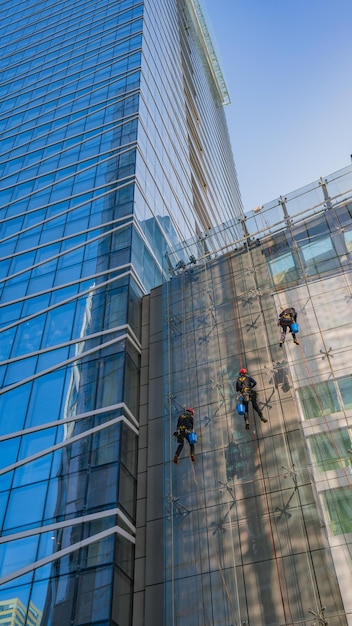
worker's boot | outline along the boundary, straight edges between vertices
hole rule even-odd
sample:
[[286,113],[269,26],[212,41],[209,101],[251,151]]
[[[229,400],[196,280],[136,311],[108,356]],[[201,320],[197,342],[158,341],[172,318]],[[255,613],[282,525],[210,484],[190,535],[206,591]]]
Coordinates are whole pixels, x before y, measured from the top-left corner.
[[194,462],[195,460],[195,455],[193,454],[189,455],[191,456],[191,461]]
[[268,420],[262,415],[261,417],[260,415],[260,418],[263,423],[267,423]]
[[178,462],[178,457],[175,453],[174,458],[173,460],[176,465]]
[[300,345],[298,340],[296,338],[293,340],[296,345]]

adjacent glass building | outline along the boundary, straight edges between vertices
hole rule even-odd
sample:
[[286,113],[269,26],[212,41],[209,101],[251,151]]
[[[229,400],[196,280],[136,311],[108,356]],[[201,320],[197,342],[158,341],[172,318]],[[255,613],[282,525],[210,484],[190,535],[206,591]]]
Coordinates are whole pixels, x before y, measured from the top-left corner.
[[[202,251],[198,237],[170,255],[171,259],[192,254],[198,258],[193,265],[171,272],[169,282],[150,294],[150,355],[157,355],[157,345],[164,354],[163,369],[151,358],[144,439],[146,443],[139,456],[140,481],[146,472],[146,487],[140,486],[140,512],[146,500],[146,514],[137,533],[137,547],[146,561],[140,592],[145,594],[146,607],[164,606],[164,624],[182,626],[245,624],[256,625],[352,626],[352,409],[350,300],[352,292],[352,165],[248,213],[241,224],[243,236],[235,241],[227,237],[227,228],[215,228],[207,237],[207,252]],[[257,382],[259,405],[268,421],[264,425],[250,409],[249,431],[237,410],[236,378],[243,366]],[[176,466],[172,461],[177,444],[173,436],[177,418],[185,405],[196,408],[195,427],[197,432],[196,461],[192,464],[187,445]],[[298,313],[300,346],[295,345],[289,333],[283,348],[277,323],[280,307],[294,306]],[[155,320],[161,308],[159,325]]]
[[[137,452],[139,447],[143,296],[169,276],[170,262],[168,254],[179,243],[243,213],[223,107],[229,100],[198,0],[90,0],[4,1],[1,6],[1,140],[0,293],[1,336],[0,443],[0,607],[21,606],[24,624],[33,624],[33,606],[42,626],[88,625],[123,626],[140,623],[138,611],[133,611],[137,484]],[[240,232],[235,222],[230,235],[236,239]]]

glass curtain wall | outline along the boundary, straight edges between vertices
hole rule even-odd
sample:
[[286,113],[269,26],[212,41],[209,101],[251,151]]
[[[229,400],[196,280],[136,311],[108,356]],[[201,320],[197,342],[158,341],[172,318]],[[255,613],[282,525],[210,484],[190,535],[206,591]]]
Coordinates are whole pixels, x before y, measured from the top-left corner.
[[[242,238],[218,248],[220,232],[207,234],[207,252],[194,240],[190,240],[182,255],[198,255],[192,267],[178,268],[164,287],[165,370],[164,375],[165,420],[164,477],[165,519],[165,624],[272,624],[352,624],[350,584],[352,569],[352,507],[351,502],[352,426],[350,368],[352,341],[349,304],[352,282],[350,235],[352,228],[352,165],[345,169],[246,215]],[[257,383],[259,409],[268,421],[264,424],[249,404],[249,430],[238,411],[239,397],[235,384],[240,368],[246,368]],[[192,462],[187,441],[176,465],[173,460],[177,445],[174,435],[178,414],[188,406],[195,408],[196,460]],[[295,306],[299,325],[297,346],[289,331],[281,348],[278,316],[282,308]]]
[[[161,0],[145,0],[140,109],[140,123],[138,132],[137,177],[138,184],[135,190],[135,208],[141,229],[147,234],[151,228],[164,230],[171,248],[180,240],[184,240],[243,213],[242,205],[226,122],[224,106],[227,102],[217,74],[213,75],[213,58],[209,53],[210,40],[199,25],[196,8],[192,0],[178,0],[172,3]],[[155,223],[149,219],[152,214]]]
[[[33,623],[33,609],[40,615],[37,624],[110,624],[111,614],[124,616],[122,623],[130,623],[133,576],[140,343],[140,299],[146,288],[132,264],[131,247],[137,235],[133,219],[143,16],[143,3],[127,0],[120,2],[41,2],[4,2],[1,9],[2,83],[1,119],[3,124],[1,199],[1,371],[1,471],[0,486],[1,514],[0,601],[5,603],[12,599],[22,607],[24,623]],[[114,581],[118,592],[111,595]]]
[[1,86],[0,117],[3,131],[1,148],[0,295],[1,325],[0,454],[0,604],[19,606],[29,624],[35,611],[42,625],[131,625],[135,529],[141,335],[141,298],[167,275],[166,249],[177,242],[243,211],[223,111],[224,102],[211,67],[211,60],[202,28],[197,25],[194,2],[151,0],[90,1],[28,0],[21,3],[8,0],[1,5]]

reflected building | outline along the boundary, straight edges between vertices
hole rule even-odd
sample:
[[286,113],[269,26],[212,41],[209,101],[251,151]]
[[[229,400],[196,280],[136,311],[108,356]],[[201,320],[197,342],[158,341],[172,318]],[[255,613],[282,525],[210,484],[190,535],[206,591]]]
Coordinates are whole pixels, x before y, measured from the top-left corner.
[[0,624],[4,626],[40,626],[42,614],[30,601],[28,608],[17,598],[14,598],[0,602]]

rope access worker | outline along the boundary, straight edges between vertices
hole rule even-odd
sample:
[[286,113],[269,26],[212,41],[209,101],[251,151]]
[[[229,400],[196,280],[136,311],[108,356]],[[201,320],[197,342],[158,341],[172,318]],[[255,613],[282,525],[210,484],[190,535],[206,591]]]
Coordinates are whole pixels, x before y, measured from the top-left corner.
[[287,330],[292,333],[293,342],[297,345],[299,345],[299,342],[296,337],[296,333],[291,331],[291,327],[292,323],[297,323],[297,313],[294,307],[289,307],[287,308],[281,307],[281,312],[278,319],[278,325],[281,329],[280,342],[280,347],[282,347],[285,341]]
[[184,444],[184,440],[186,439],[190,447],[190,454],[192,462],[196,461],[195,460],[194,449],[194,443],[190,443],[188,439],[188,435],[193,432],[194,424],[194,408],[188,408],[178,416],[177,429],[174,434],[177,438],[178,446],[173,461],[177,464],[179,456],[183,448]]
[[268,420],[264,417],[262,412],[257,403],[257,393],[254,387],[258,384],[252,377],[248,375],[248,370],[242,367],[239,371],[239,375],[236,382],[236,391],[241,394],[241,398],[242,398],[245,409],[244,419],[245,421],[245,427],[248,431],[249,427],[248,415],[249,401],[251,401],[254,410],[259,416],[262,422],[266,423]]

